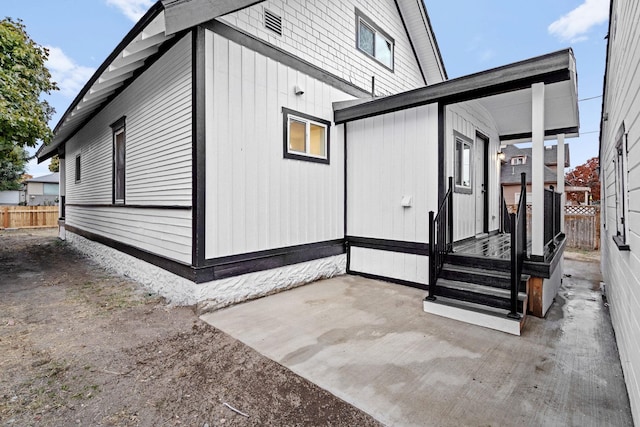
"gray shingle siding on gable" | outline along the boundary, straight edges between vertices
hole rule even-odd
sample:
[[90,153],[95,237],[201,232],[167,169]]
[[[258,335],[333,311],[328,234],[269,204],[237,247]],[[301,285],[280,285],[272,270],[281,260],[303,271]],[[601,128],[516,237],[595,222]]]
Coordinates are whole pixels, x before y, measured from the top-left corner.
[[[329,1],[311,0],[303,2],[297,1],[269,0],[220,18],[219,20],[241,30],[323,69],[332,74],[351,83],[368,92],[371,90],[371,77],[375,76],[376,95],[386,95],[424,86],[425,82],[395,2],[390,0],[372,2],[350,1]],[[355,9],[357,7],[362,11],[395,40],[394,67],[392,71],[356,49]],[[283,36],[279,36],[264,27],[263,10],[266,8],[282,17]]]

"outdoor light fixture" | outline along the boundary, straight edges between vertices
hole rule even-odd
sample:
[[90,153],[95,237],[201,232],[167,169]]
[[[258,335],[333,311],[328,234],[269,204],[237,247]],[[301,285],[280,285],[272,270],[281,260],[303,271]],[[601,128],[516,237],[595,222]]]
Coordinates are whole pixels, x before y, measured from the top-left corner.
[[304,90],[299,86],[298,85],[294,86],[294,91],[295,95],[300,96],[304,94]]
[[499,151],[497,153],[498,159],[502,162],[504,162],[506,158],[505,152]]

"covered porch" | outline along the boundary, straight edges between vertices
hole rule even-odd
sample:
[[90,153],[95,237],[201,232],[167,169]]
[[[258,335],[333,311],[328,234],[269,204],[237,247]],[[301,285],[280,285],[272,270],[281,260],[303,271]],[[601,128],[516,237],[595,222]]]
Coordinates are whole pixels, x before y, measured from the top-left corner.
[[[414,117],[428,116],[424,143],[432,146],[433,154],[437,153],[437,185],[433,199],[427,192],[430,209],[428,237],[429,295],[425,302],[425,311],[490,327],[495,317],[517,322],[517,326],[496,327],[507,332],[520,334],[528,310],[543,317],[561,284],[564,246],[562,207],[564,203],[564,170],[559,167],[555,191],[545,190],[544,173],[545,142],[552,140],[563,146],[566,138],[578,136],[579,128],[576,63],[572,51],[568,49],[381,99],[351,101],[334,105],[335,123],[355,126],[354,139],[373,129],[392,139],[406,135],[406,127],[400,132],[398,124]],[[502,146],[529,142],[532,146],[531,200],[526,200],[527,190],[521,191],[519,210],[514,216],[507,213],[499,182]],[[417,251],[422,241],[389,243],[389,250],[401,252],[405,246]],[[565,150],[557,150],[558,164],[564,164]],[[473,317],[488,316],[486,322],[474,322]],[[346,132],[348,145],[352,143],[351,133]],[[531,204],[528,223],[526,207]],[[425,165],[435,164],[425,158]],[[437,136],[434,142],[433,123]]]

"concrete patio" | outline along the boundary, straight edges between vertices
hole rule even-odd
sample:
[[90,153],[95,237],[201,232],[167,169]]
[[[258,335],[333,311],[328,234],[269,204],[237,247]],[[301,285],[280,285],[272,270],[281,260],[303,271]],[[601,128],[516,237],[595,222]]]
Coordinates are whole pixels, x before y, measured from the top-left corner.
[[600,276],[598,261],[579,258],[566,259],[564,284],[546,319],[529,317],[523,336],[517,337],[424,313],[421,308],[424,291],[353,276],[345,276],[323,281],[205,315],[202,319],[366,412],[385,424],[410,426],[511,425],[550,426],[569,425],[592,426],[633,426],[630,409],[608,311],[599,289]]

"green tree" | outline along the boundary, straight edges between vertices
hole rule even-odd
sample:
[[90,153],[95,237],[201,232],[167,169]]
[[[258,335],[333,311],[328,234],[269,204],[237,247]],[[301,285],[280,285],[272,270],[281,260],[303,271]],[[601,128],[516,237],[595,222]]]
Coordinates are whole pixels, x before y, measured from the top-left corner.
[[5,181],[15,175],[16,171],[21,168],[18,177],[22,175],[26,164],[25,147],[35,147],[40,140],[46,143],[52,138],[52,132],[48,125],[54,110],[47,102],[41,99],[41,95],[57,89],[57,85],[51,81],[51,75],[45,65],[48,55],[47,49],[35,43],[28,35],[24,26],[20,20],[16,21],[6,18],[0,21],[0,165],[2,172],[0,176],[0,186],[11,187],[17,186],[17,180]]
[[52,172],[59,172],[60,163],[59,162],[59,157],[60,156],[56,155],[52,157],[49,166],[49,170]]
[[24,172],[26,164],[29,159],[28,153],[24,148],[15,146],[10,150],[3,150],[4,155],[0,157],[0,191],[11,190],[16,190],[20,189],[21,183],[21,178]]

